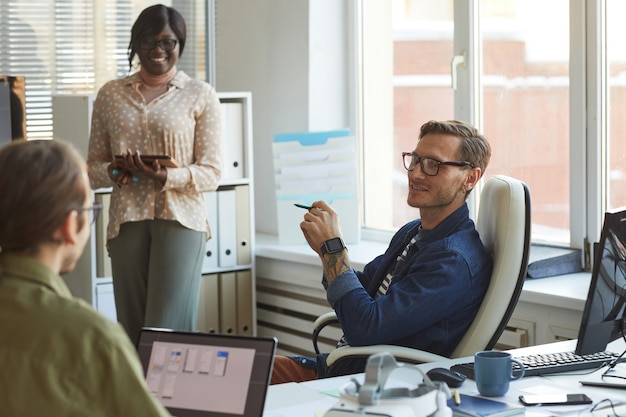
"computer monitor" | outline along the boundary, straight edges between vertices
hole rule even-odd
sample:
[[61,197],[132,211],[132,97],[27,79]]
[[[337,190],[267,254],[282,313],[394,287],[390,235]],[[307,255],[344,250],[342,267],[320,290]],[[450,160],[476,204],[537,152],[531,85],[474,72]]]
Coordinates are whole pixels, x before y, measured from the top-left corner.
[[606,350],[608,343],[624,335],[626,296],[626,206],[606,212],[600,239],[594,252],[594,258],[591,281],[579,331],[577,345],[575,353],[580,355],[596,353]]

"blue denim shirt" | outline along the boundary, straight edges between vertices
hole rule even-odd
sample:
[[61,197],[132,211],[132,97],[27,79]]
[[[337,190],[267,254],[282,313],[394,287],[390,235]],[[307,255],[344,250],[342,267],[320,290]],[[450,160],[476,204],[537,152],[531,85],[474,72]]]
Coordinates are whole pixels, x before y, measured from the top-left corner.
[[[348,343],[353,346],[381,344],[391,344],[416,348],[449,357],[474,318],[487,289],[492,269],[492,258],[480,239],[473,222],[469,217],[469,207],[465,204],[432,230],[420,230],[417,241],[408,252],[406,260],[395,274],[386,295],[374,298],[380,284],[389,271],[393,269],[397,257],[420,228],[421,220],[415,220],[405,225],[394,235],[386,252],[367,264],[362,272],[351,270],[340,275],[329,285],[324,277],[322,282],[327,291],[327,299],[336,312]],[[344,373],[361,372],[362,369],[347,369]],[[321,377],[325,371],[320,368]]]

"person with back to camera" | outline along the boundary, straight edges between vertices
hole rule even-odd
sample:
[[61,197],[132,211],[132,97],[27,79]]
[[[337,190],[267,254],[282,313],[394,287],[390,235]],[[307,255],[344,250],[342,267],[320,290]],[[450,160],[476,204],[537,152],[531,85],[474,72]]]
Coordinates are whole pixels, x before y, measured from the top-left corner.
[[150,393],[134,346],[121,326],[101,315],[82,299],[74,298],[60,275],[73,270],[89,238],[92,223],[101,208],[90,201],[90,188],[84,160],[73,146],[58,140],[17,140],[0,149],[0,213],[0,361],[2,368],[0,375],[0,414],[4,416],[36,416],[59,417],[63,416],[116,417],[165,416],[170,415]]
[[[322,261],[323,274],[322,283],[327,293],[327,300],[336,313],[344,334],[338,345],[363,346],[381,344],[391,344],[419,349],[446,356],[451,354],[476,315],[489,283],[492,267],[492,257],[482,243],[469,214],[466,199],[484,173],[491,157],[491,148],[486,138],[468,123],[451,120],[426,122],[421,128],[416,148],[401,155],[408,174],[408,205],[420,209],[420,218],[404,225],[394,235],[386,252],[367,264],[362,272],[351,269],[347,250],[343,244],[338,215],[325,201],[315,201],[300,225],[306,240]],[[296,382],[331,376],[364,372],[366,359],[351,359],[332,375],[328,375],[325,360],[326,353],[315,358],[276,356],[271,383]]]
[[[133,341],[137,341],[141,327],[148,326],[190,331],[196,330],[198,297],[205,244],[210,233],[206,218],[203,192],[217,190],[222,168],[220,101],[214,88],[205,82],[192,79],[175,66],[185,46],[186,28],[184,18],[173,8],[155,4],[143,10],[132,27],[129,48],[129,62],[132,68],[136,55],[140,62],[140,69],[125,78],[108,82],[99,91],[94,104],[87,163],[93,188],[112,187],[107,235],[107,245],[111,261],[117,317]],[[179,167],[166,167],[157,161],[144,163],[140,157],[147,154],[169,155],[178,163]]]

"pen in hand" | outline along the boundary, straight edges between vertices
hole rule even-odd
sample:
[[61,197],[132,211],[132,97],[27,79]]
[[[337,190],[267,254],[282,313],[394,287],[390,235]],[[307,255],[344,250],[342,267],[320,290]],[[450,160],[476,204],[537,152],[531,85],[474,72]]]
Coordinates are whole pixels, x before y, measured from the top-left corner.
[[314,207],[311,206],[304,205],[302,204],[294,203],[295,206],[303,209],[310,210]]
[[459,406],[461,403],[460,395],[458,390],[454,390],[452,394],[453,396],[455,405]]

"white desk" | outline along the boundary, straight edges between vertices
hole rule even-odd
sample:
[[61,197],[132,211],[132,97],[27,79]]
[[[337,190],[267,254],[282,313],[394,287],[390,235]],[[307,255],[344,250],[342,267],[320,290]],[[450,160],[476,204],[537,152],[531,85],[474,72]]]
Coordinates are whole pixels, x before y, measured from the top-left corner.
[[[363,373],[352,376],[331,378],[303,383],[293,383],[270,386],[265,406],[264,417],[319,417],[339,399],[323,392],[338,389],[354,377],[363,382]],[[626,415],[626,390],[583,386],[578,381],[589,376],[587,370],[540,377],[527,377],[511,383],[509,392],[501,400],[517,403],[519,394],[558,392],[585,393],[594,400],[594,405],[601,400],[609,398],[616,404],[625,404],[616,408],[618,415]],[[591,415],[588,411],[593,405],[584,406],[544,407],[527,407],[525,416],[538,417],[564,415],[587,416]],[[509,351],[515,356],[537,353],[557,352],[574,350],[576,341],[567,341]],[[393,383],[406,384],[414,388],[422,379],[417,372],[404,369],[393,373],[390,379]],[[461,358],[447,361],[417,365],[421,370],[426,371],[435,367],[449,367],[454,364],[473,361],[473,358]],[[475,382],[469,379],[458,390],[464,394],[478,395]],[[622,339],[609,344],[608,350],[620,353],[626,346]],[[610,409],[604,409],[593,414],[604,417],[614,415]],[[621,369],[626,376],[626,364],[620,364]],[[604,369],[595,372],[602,373]]]

